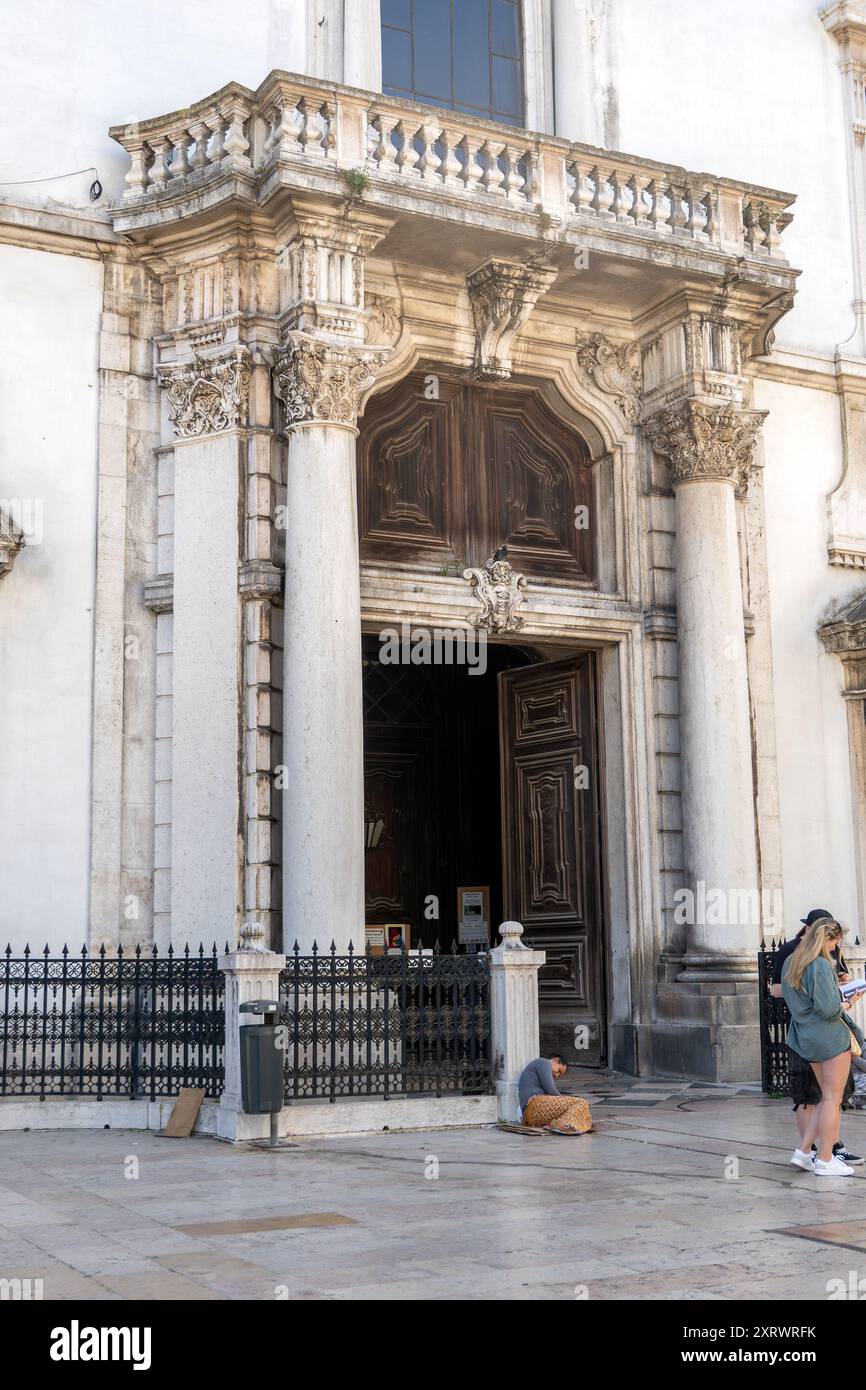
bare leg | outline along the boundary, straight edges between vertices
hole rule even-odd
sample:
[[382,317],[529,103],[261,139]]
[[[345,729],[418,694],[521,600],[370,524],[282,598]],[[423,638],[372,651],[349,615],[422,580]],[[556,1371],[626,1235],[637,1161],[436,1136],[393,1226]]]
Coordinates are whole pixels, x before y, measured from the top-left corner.
[[[812,1144],[817,1142],[821,1110],[821,1103],[816,1106],[808,1107],[808,1117],[803,1123],[799,1124],[801,1140],[800,1146],[802,1151],[808,1152]],[[822,1093],[822,1099],[824,1094],[823,1073],[824,1063],[811,1062],[810,1064]]]
[[829,1161],[833,1155],[833,1146],[839,1138],[842,1099],[846,1082],[850,1068],[850,1054],[846,1052],[822,1063],[822,1100],[817,1109],[816,1130],[820,1136],[819,1147],[819,1157],[824,1161]]
[[[800,1142],[799,1146],[802,1151],[809,1152],[805,1145],[805,1140],[806,1134],[812,1119],[815,1107],[811,1106],[800,1106],[795,1113],[796,1120],[800,1137]],[[809,1140],[810,1145],[814,1140]]]

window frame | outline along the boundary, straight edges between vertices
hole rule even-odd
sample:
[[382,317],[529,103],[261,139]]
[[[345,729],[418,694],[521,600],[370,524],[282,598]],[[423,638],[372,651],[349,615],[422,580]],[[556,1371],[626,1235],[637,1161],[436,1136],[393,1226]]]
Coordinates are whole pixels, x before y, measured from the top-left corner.
[[414,46],[414,0],[409,0],[409,29],[385,23],[380,14],[380,49],[385,29],[409,35],[412,91],[385,85],[384,53],[382,59],[382,90],[397,100],[406,100],[454,112],[457,118],[492,120],[507,129],[531,129],[553,133],[553,108],[552,91],[553,71],[551,39],[551,0],[515,0],[519,26],[519,59],[522,88],[522,116],[512,118],[494,110],[493,83],[494,57],[507,55],[495,55],[492,42],[492,15],[488,10],[488,48],[490,107],[466,110],[456,104],[455,82],[454,41],[455,34],[453,0],[449,0],[450,62],[451,101],[443,106],[440,99],[419,93],[416,89]]

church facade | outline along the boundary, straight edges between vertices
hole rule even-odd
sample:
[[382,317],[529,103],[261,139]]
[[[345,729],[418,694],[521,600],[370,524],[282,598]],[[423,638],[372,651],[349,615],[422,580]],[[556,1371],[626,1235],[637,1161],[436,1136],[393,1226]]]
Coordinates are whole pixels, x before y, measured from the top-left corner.
[[[866,847],[866,180],[866,6],[849,0],[703,6],[698,24],[687,0],[271,0],[247,15],[213,0],[203,30],[195,7],[67,6],[35,0],[26,43],[3,58],[10,139],[1,166],[0,703],[3,733],[0,919],[12,948],[232,943],[254,921],[272,948],[484,945],[509,918],[547,958],[538,983],[543,1042],[571,1059],[630,1071],[741,1080],[758,1075],[756,951],[819,902],[861,931]],[[770,50],[779,68],[769,94],[763,70]],[[70,101],[56,121],[56,85]]]

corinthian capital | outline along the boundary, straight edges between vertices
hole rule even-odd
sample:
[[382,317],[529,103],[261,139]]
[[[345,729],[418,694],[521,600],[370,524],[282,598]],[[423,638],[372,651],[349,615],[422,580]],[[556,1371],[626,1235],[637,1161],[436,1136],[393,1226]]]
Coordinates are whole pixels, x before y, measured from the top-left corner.
[[374,382],[376,370],[389,354],[385,352],[354,348],[321,341],[301,333],[291,333],[288,337],[274,364],[275,391],[286,407],[287,425],[313,421],[354,427],[361,401]]
[[752,469],[754,443],[767,412],[739,410],[729,405],[711,405],[691,398],[659,411],[644,422],[643,428],[654,449],[670,458],[672,485],[699,479],[715,479],[732,482],[738,489],[745,489]]
[[513,342],[540,296],[550,287],[556,277],[557,271],[490,259],[467,276],[467,286],[474,318],[476,337],[474,376],[486,380],[507,379],[512,375],[511,352]]
[[162,365],[159,369],[160,384],[167,390],[171,418],[176,434],[183,438],[193,438],[243,427],[247,424],[251,368],[249,349],[239,344],[227,355],[206,358],[197,354],[191,363]]

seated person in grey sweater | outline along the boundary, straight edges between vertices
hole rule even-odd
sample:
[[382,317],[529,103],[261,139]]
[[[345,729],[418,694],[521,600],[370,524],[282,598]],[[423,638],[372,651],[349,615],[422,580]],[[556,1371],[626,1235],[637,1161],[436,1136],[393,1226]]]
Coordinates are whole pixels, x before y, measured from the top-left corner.
[[561,1095],[555,1082],[567,1072],[567,1066],[561,1056],[554,1054],[549,1058],[537,1057],[527,1065],[519,1078],[518,1095],[524,1125],[534,1128],[550,1129],[560,1132],[579,1134],[593,1128],[588,1103],[580,1098]]

